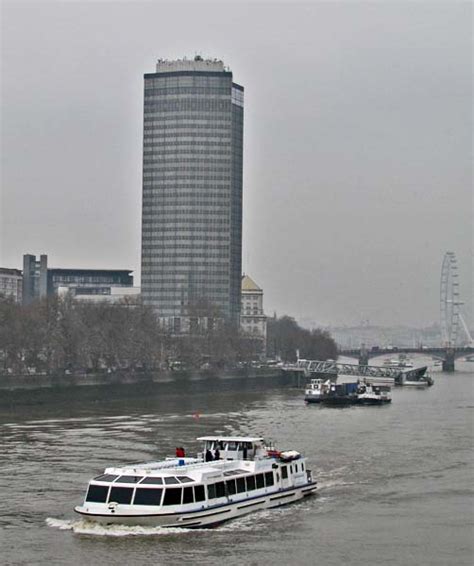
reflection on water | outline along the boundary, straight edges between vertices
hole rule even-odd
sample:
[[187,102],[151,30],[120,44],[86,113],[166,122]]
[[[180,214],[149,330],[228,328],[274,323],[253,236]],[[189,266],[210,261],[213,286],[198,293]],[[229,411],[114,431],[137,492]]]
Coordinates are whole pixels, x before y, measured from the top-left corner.
[[[111,391],[104,387],[41,392],[36,400],[27,392],[5,395],[0,401],[0,492],[8,496],[0,498],[0,531],[3,559],[12,564],[156,563],[177,562],[200,564],[229,563],[314,564],[316,553],[319,564],[380,564],[380,555],[392,564],[470,564],[473,550],[469,523],[472,518],[472,440],[473,374],[466,371],[450,376],[438,373],[435,386],[428,390],[394,390],[392,406],[336,409],[303,405],[301,391],[284,387],[265,388],[255,383],[214,380],[210,383],[189,382],[183,392],[182,385],[124,387]],[[184,445],[190,455],[199,449],[195,438],[210,433],[264,436],[275,441],[280,449],[291,448],[304,452],[319,484],[319,495],[288,507],[256,513],[210,530],[196,531],[93,525],[76,517],[71,509],[82,501],[88,479],[111,465],[161,458],[174,453],[175,446]]]

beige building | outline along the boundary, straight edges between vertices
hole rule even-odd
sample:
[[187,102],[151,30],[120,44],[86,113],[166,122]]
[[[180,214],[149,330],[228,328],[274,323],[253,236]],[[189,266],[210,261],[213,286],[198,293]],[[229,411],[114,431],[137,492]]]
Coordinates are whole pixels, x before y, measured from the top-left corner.
[[11,297],[15,302],[20,303],[22,302],[22,273],[19,269],[0,268],[0,296]]
[[267,319],[263,309],[263,291],[249,276],[244,274],[242,277],[241,290],[241,328],[248,336],[262,340],[262,353],[265,354],[266,350],[267,323]]

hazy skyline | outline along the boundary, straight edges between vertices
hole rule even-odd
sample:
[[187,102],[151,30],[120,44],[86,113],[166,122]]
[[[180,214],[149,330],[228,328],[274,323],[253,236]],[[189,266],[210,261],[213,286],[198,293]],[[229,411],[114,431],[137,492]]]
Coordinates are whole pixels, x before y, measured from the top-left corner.
[[264,309],[328,324],[357,323],[427,325],[438,320],[440,270],[445,251],[455,250],[460,268],[462,298],[467,302],[465,316],[472,324],[473,273],[472,126],[472,7],[470,3],[339,2],[304,4],[168,4],[156,2],[2,3],[2,164],[0,266],[21,268],[23,253],[48,253],[50,266],[132,269],[139,284],[143,100],[143,74],[154,71],[156,59],[201,55],[222,59],[233,71],[235,81],[245,87],[243,269],[264,289]]

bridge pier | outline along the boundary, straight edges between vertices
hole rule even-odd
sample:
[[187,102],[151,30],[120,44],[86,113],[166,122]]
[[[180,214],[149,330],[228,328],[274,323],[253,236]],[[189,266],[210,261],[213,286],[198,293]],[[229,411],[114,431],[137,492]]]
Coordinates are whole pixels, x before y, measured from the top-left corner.
[[442,370],[445,372],[454,372],[455,370],[455,354],[453,349],[447,349],[445,354],[445,358],[442,363]]
[[358,359],[358,363],[361,367],[361,365],[365,366],[369,365],[369,355],[365,345],[362,345],[362,346],[359,353]]

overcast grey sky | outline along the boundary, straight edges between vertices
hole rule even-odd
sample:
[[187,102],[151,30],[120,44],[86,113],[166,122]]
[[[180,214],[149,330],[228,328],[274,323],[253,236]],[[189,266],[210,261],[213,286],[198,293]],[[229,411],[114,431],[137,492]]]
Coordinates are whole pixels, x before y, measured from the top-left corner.
[[132,268],[139,283],[142,144],[143,73],[153,72],[156,58],[192,57],[195,53],[223,59],[245,89],[244,194],[244,268],[264,289],[266,311],[309,318],[323,324],[357,323],[368,318],[371,323],[425,325],[438,320],[440,271],[444,252],[453,249],[459,259],[463,299],[473,298],[472,95],[472,7],[470,2],[358,2],[173,4],[169,3],[112,2],[2,3],[1,89],[2,127],[0,266],[21,267],[22,253],[47,253],[52,267]]

